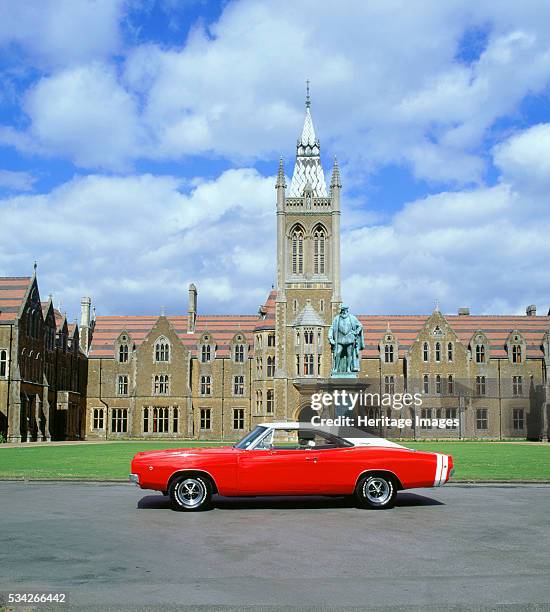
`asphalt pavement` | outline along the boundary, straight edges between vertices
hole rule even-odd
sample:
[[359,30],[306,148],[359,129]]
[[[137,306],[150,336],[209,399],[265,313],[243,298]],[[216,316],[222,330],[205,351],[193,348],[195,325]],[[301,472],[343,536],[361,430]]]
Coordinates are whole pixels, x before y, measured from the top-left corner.
[[320,610],[340,607],[402,610],[477,609],[550,610],[550,485],[457,485],[399,493],[394,510],[376,511],[356,509],[348,500],[325,498],[285,498],[217,499],[214,509],[196,514],[171,511],[167,497],[123,484],[0,482],[0,591],[23,592],[64,591],[70,603],[57,609],[90,607],[100,609],[145,609],[172,608],[240,610],[247,606]]

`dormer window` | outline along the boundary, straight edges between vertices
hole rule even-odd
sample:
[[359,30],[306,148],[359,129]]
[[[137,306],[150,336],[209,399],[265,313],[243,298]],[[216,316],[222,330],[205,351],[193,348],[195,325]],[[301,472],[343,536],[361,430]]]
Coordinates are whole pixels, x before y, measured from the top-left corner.
[[244,349],[244,345],[240,344],[239,344],[235,346],[234,351],[234,356],[235,362],[239,363],[243,363],[244,361],[244,356],[245,352]]
[[513,345],[512,348],[512,362],[518,364],[522,363],[522,349],[520,345]]
[[394,361],[394,349],[393,345],[385,345],[384,350],[384,361],[387,363],[393,363]]
[[423,360],[424,362],[428,362],[429,360],[429,347],[428,342],[424,342],[423,345]]
[[170,345],[167,339],[162,337],[156,341],[155,346],[155,362],[168,362],[170,359]]
[[453,346],[452,342],[449,342],[447,345],[447,358],[448,362],[453,362]]
[[128,353],[129,353],[127,344],[121,344],[119,347],[119,361],[120,363],[124,363],[128,362]]
[[211,360],[211,346],[209,345],[202,345],[201,350],[201,362],[204,363],[209,363]]
[[485,363],[485,346],[481,344],[477,344],[475,348],[475,359],[476,363]]
[[436,362],[440,362],[441,360],[441,346],[440,342],[436,342],[435,345],[435,360]]

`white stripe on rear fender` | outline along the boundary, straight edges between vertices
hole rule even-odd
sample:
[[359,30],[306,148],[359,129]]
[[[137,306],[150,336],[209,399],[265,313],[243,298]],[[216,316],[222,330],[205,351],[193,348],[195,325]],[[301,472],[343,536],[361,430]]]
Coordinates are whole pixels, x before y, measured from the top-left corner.
[[443,462],[442,460],[442,456],[440,453],[436,453],[437,462],[436,466],[435,477],[433,486],[438,486],[440,485],[442,466]]
[[439,486],[441,486],[445,484],[447,477],[449,465],[449,460],[448,456],[443,454],[442,457],[442,467]]

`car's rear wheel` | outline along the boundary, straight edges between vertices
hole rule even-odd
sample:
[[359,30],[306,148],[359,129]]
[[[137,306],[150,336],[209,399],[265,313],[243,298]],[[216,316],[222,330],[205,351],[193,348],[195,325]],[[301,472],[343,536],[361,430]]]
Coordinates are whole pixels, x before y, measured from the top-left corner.
[[205,509],[210,506],[212,497],[212,485],[209,479],[206,477],[194,475],[184,475],[176,476],[172,481],[169,488],[169,495],[173,509],[180,511],[197,511]]
[[358,503],[361,507],[376,509],[385,509],[393,507],[397,491],[395,483],[391,476],[384,474],[367,474],[360,479],[356,487],[355,496]]

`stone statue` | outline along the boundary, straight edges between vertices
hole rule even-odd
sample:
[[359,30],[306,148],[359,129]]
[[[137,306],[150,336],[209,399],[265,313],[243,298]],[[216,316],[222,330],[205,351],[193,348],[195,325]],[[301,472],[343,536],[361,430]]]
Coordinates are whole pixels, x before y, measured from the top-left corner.
[[360,351],[365,347],[364,342],[363,329],[362,325],[356,317],[349,313],[349,308],[345,305],[340,305],[340,314],[333,318],[328,337],[332,352],[332,376],[345,375],[349,375],[360,371]]

